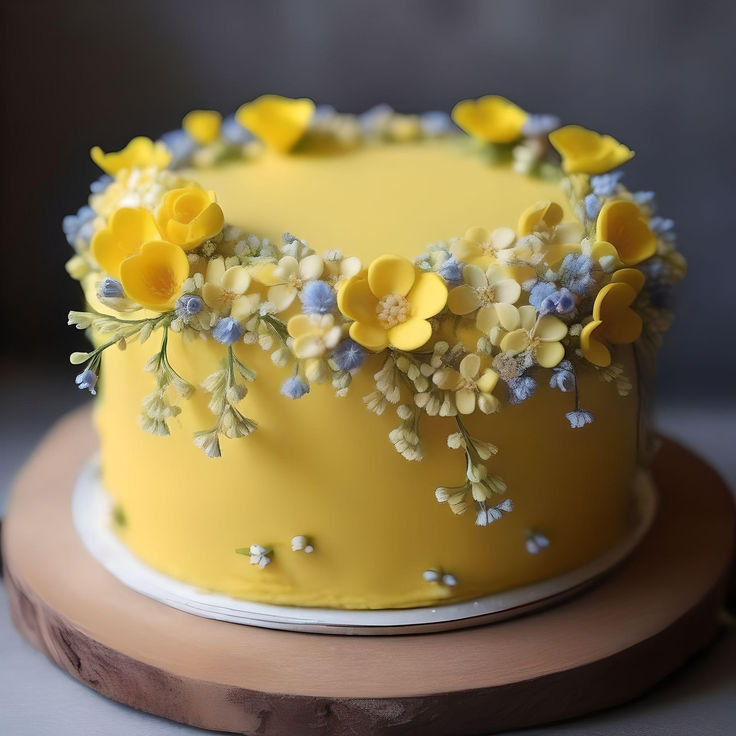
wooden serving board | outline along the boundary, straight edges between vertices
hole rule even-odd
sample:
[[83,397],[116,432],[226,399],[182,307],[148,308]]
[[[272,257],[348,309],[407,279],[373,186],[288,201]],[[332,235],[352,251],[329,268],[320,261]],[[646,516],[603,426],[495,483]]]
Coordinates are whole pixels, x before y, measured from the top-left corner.
[[615,573],[581,595],[546,611],[474,629],[407,636],[377,637],[329,636],[270,630],[210,620],[179,611],[129,590],[86,553],[72,526],[70,497],[77,473],[94,449],[95,439],[88,409],[70,415],[55,426],[17,478],[2,535],[5,577],[15,625],[30,642],[71,675],[106,696],[145,711],[204,728],[263,736],[411,734],[432,736],[487,734],[576,716],[634,698],[676,668],[715,636],[733,554],[736,513],[728,489],[712,469],[680,445],[665,440],[654,464],[654,477],[661,491],[660,511],[647,537]]

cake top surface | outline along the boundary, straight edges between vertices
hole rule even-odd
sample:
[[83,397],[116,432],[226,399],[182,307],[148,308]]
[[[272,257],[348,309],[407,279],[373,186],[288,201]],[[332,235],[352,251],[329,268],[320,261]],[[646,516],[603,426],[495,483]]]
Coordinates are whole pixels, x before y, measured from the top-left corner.
[[420,459],[423,452],[418,423],[422,414],[456,417],[456,429],[447,440],[467,453],[466,487],[479,497],[501,483],[480,469],[491,450],[466,432],[461,417],[474,412],[490,413],[528,399],[540,380],[575,396],[567,420],[577,430],[595,419],[579,400],[577,372],[594,369],[621,387],[627,386],[615,353],[631,343],[650,355],[670,321],[668,296],[686,268],[674,245],[672,221],[657,215],[652,192],[629,192],[618,169],[635,154],[616,139],[543,115],[531,115],[497,95],[458,103],[451,114],[401,115],[382,105],[358,117],[311,103],[268,95],[246,104],[224,121],[215,111],[194,111],[184,118],[183,127],[158,139],[135,138],[119,153],[91,152],[106,176],[93,183],[89,203],[64,221],[64,229],[75,252],[67,271],[82,282],[90,309],[70,314],[70,323],[96,333],[94,350],[72,354],[72,363],[84,365],[76,384],[94,391],[103,351],[160,332],[162,340],[150,363],[155,389],[144,405],[141,426],[153,434],[168,434],[168,420],[178,412],[175,396],[196,390],[168,363],[166,347],[170,332],[222,345],[224,369],[199,380],[210,394],[215,423],[194,438],[209,456],[220,456],[219,436],[244,437],[256,428],[242,411],[246,382],[256,379],[245,360],[246,348],[267,350],[284,377],[282,393],[293,400],[307,394],[312,383],[331,382],[339,396],[347,393],[352,376],[359,370],[375,370],[375,391],[365,398],[369,409],[380,413],[393,404],[402,420],[390,439],[406,459]]

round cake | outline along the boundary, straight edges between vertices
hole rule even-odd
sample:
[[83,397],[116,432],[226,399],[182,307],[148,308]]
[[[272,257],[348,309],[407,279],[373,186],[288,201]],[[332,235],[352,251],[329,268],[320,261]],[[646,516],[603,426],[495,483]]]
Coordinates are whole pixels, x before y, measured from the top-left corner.
[[88,204],[63,224],[75,252],[67,271],[82,283],[88,307],[70,314],[70,324],[89,330],[94,348],[70,357],[81,369],[76,384],[95,393],[102,485],[112,501],[112,523],[119,538],[144,564],[177,580],[237,599],[292,606],[352,609],[410,608],[474,599],[557,577],[595,561],[625,538],[632,526],[634,486],[648,464],[645,394],[659,340],[670,323],[669,294],[686,267],[675,248],[671,221],[657,215],[652,193],[626,189],[619,169],[634,153],[611,137],[526,111],[498,96],[460,102],[451,114],[400,115],[384,105],[356,117],[300,100],[269,96],[245,104],[230,118],[199,110],[158,141],[137,137],[121,152],[91,151],[105,175],[93,184]]

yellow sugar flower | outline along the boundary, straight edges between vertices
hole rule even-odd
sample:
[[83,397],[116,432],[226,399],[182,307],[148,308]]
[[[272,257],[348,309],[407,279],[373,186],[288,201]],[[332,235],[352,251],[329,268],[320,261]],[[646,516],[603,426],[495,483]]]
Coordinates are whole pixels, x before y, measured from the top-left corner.
[[202,292],[203,299],[212,312],[219,316],[231,316],[239,322],[243,322],[255,312],[260,301],[260,295],[256,293],[246,294],[251,282],[251,277],[246,268],[242,266],[232,266],[226,270],[224,257],[215,257],[208,262]]
[[592,174],[602,174],[623,164],[634,156],[634,152],[611,136],[601,134],[576,125],[567,125],[549,134],[549,140],[562,157],[562,165],[565,172],[569,174],[579,173]]
[[169,310],[180,293],[182,284],[189,274],[189,263],[186,255],[180,247],[172,243],[161,241],[153,241],[143,244],[138,254],[132,256],[123,261],[120,267],[120,281],[127,296],[147,309],[161,312]]
[[324,264],[322,257],[316,254],[310,254],[299,260],[292,256],[283,256],[278,263],[266,263],[256,267],[253,272],[255,279],[269,287],[267,300],[272,303],[277,313],[283,312],[290,307],[307,282],[317,279],[323,274]]
[[611,354],[606,344],[627,344],[635,341],[642,332],[642,319],[631,307],[638,293],[644,285],[645,277],[639,269],[625,268],[614,273],[611,282],[602,288],[596,298],[593,308],[593,320],[584,326],[580,336],[581,348],[586,359],[598,366],[605,367],[611,364]]
[[342,336],[342,330],[340,326],[336,325],[332,314],[299,314],[290,318],[287,324],[288,333],[294,339],[292,348],[295,356],[300,359],[306,359],[321,358],[328,351],[336,347]]
[[354,321],[350,327],[350,337],[356,342],[371,350],[379,351],[390,345],[400,350],[413,350],[422,346],[431,338],[432,328],[428,320],[443,309],[447,300],[447,288],[444,281],[437,273],[421,273],[409,259],[385,254],[374,260],[366,272],[357,275],[344,282],[338,293],[338,305],[341,312]]
[[521,287],[515,279],[509,278],[506,270],[498,266],[491,266],[485,271],[476,265],[468,264],[463,267],[463,284],[452,289],[448,296],[448,306],[451,312],[458,315],[468,315],[476,311],[476,324],[480,330],[486,332],[501,319],[499,312],[503,314],[504,308],[498,309],[499,305],[513,305],[521,296]]
[[550,368],[555,366],[563,359],[565,351],[560,341],[567,335],[567,325],[553,315],[545,315],[538,319],[535,308],[529,304],[518,308],[519,327],[509,332],[500,340],[500,347],[502,351],[515,355],[521,353],[529,353],[536,362],[543,367]]
[[304,135],[314,114],[315,108],[314,102],[308,98],[295,99],[287,98],[276,95],[263,95],[255,100],[240,106],[235,115],[237,122],[256,136],[274,150],[285,153],[292,149]]
[[516,235],[513,230],[507,227],[502,227],[491,231],[481,227],[474,227],[467,230],[462,238],[453,243],[450,250],[453,256],[462,263],[468,263],[487,268],[488,266],[502,258],[501,252],[512,248],[516,240]]
[[518,233],[523,236],[538,232],[548,232],[557,226],[563,220],[563,209],[558,203],[548,200],[542,200],[527,208],[520,217],[518,225]]
[[463,414],[472,414],[476,406],[484,413],[488,414],[498,410],[498,400],[491,394],[498,381],[498,374],[488,367],[481,372],[481,358],[476,354],[468,354],[462,360],[457,370],[447,366],[440,367],[433,375],[432,380],[440,389],[455,392],[455,402],[458,413]]
[[146,137],[136,137],[130,141],[125,148],[118,152],[104,153],[100,147],[92,148],[90,154],[92,159],[103,171],[114,176],[123,170],[130,170],[136,168],[150,168],[165,169],[171,161],[171,153],[161,141],[155,143]]
[[502,96],[491,95],[482,97],[477,100],[465,100],[456,104],[452,111],[452,118],[455,123],[468,134],[485,142],[503,144],[512,143],[521,137],[524,124],[528,117],[528,113]]
[[215,142],[219,138],[221,128],[222,118],[219,112],[211,110],[194,110],[187,114],[182,121],[182,127],[197,144],[204,145],[208,145]]
[[136,208],[120,208],[113,213],[106,227],[94,235],[91,242],[91,251],[93,256],[102,269],[115,278],[119,278],[121,265],[124,260],[138,253],[142,245],[147,242],[160,239],[161,236],[151,212],[143,207]]
[[156,221],[163,237],[187,251],[196,248],[206,240],[218,234],[224,226],[224,216],[221,208],[216,204],[214,193],[205,191],[194,185],[168,191],[164,196],[156,212]]
[[608,202],[602,207],[597,219],[596,230],[597,240],[609,243],[614,247],[622,263],[628,266],[634,265],[652,256],[656,252],[657,244],[657,237],[651,230],[645,217],[639,207],[633,202],[625,200],[614,200]]

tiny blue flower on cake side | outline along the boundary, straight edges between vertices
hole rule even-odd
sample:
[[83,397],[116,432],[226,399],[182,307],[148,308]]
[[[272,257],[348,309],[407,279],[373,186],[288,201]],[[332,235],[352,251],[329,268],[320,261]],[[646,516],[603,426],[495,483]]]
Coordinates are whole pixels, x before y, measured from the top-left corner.
[[84,205],[75,214],[64,217],[62,223],[62,229],[70,245],[75,246],[80,242],[87,243],[91,240],[94,230],[93,222],[97,215],[90,206]]
[[307,282],[304,286],[300,294],[300,298],[302,302],[303,312],[307,314],[328,314],[332,312],[336,305],[336,297],[334,291],[325,281],[316,280]]
[[594,416],[590,411],[579,409],[569,412],[565,415],[572,428],[580,428],[593,422]]
[[76,376],[75,382],[80,390],[89,390],[92,395],[96,394],[95,388],[97,381],[97,376],[91,369],[86,369]]
[[532,396],[536,390],[537,386],[536,381],[530,376],[519,376],[508,381],[509,401],[512,404],[518,404],[524,402]]
[[558,276],[562,284],[573,293],[580,295],[585,294],[592,286],[594,282],[592,274],[595,263],[587,256],[580,253],[569,253],[564,259],[560,268]]
[[231,317],[226,317],[220,319],[215,325],[212,330],[212,337],[223,345],[231,345],[239,340],[243,334],[242,328],[238,322]]
[[281,394],[291,399],[298,399],[310,392],[310,385],[296,374],[286,379],[283,383],[281,389]]
[[366,351],[357,343],[350,338],[346,338],[340,342],[332,352],[331,357],[339,370],[351,372],[360,368],[366,359]]
[[185,320],[199,313],[204,305],[201,298],[194,294],[184,294],[176,301],[175,310],[177,316]]

